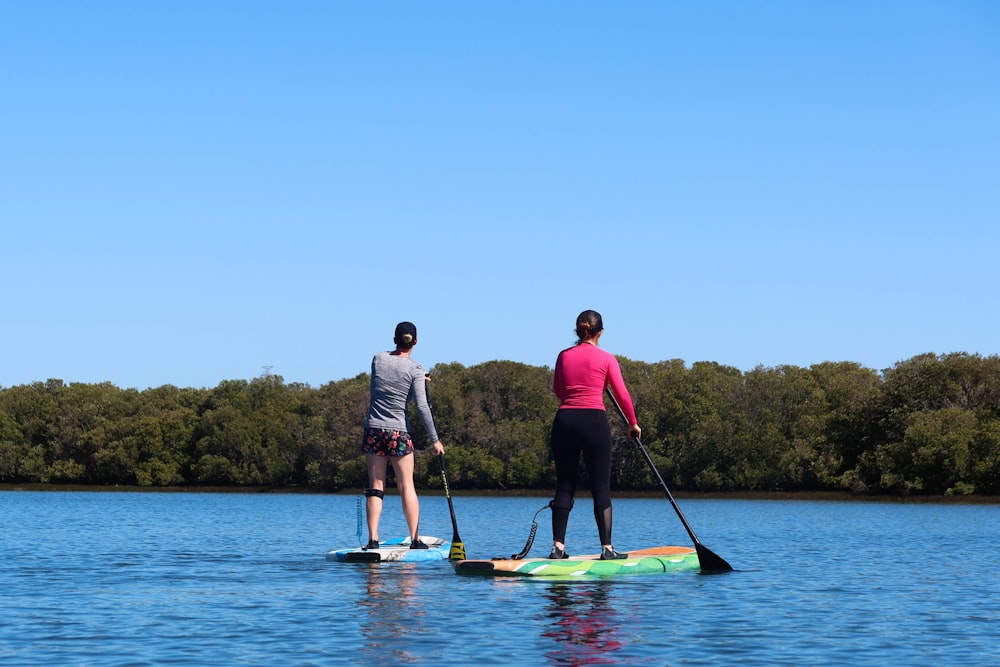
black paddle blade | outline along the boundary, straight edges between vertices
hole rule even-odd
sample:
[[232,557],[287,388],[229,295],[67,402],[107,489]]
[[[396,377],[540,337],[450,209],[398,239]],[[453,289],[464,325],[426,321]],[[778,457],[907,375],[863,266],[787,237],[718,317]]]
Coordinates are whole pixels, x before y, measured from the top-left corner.
[[698,556],[702,573],[711,574],[733,571],[732,566],[724,559],[716,554],[699,542],[695,544],[696,551]]

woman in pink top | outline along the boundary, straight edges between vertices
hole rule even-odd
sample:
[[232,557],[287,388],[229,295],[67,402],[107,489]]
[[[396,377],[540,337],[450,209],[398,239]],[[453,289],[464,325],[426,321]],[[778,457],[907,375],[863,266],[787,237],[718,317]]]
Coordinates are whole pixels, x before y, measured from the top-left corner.
[[552,426],[551,443],[557,477],[555,498],[550,502],[552,517],[553,548],[549,558],[565,559],[565,536],[570,512],[573,508],[579,461],[582,454],[590,480],[594,514],[602,547],[601,559],[621,559],[627,556],[616,551],[612,545],[611,462],[612,439],[604,402],[604,390],[609,387],[624,412],[629,423],[629,434],[637,439],[641,435],[630,396],[625,386],[618,361],[612,354],[597,348],[604,327],[601,315],[593,310],[585,310],[578,316],[576,324],[577,344],[559,353],[555,366],[553,390],[561,402]]

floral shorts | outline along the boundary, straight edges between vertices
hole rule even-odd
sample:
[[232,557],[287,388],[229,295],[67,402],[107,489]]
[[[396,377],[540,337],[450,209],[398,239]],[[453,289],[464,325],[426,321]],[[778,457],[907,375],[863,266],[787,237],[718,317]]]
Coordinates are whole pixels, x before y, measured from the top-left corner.
[[408,432],[388,429],[374,428],[367,428],[363,440],[363,452],[367,455],[397,457],[406,456],[414,451],[413,441]]

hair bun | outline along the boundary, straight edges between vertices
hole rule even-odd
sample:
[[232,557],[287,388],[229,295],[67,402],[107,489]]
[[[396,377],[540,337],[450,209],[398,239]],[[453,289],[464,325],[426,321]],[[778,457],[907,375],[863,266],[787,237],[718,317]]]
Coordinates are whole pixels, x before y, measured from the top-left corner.
[[581,341],[597,336],[603,329],[603,321],[599,313],[593,310],[585,310],[577,317],[576,326],[576,334]]

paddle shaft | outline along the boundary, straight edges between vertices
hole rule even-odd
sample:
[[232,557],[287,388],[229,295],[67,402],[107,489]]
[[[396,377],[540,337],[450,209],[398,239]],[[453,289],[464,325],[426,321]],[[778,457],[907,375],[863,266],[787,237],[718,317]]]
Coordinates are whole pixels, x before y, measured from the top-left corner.
[[457,522],[446,474],[444,455],[440,454],[438,457],[440,463],[443,486],[447,500],[453,529],[453,537],[449,555],[449,559],[454,560],[465,560],[465,547],[459,535]]
[[[671,493],[667,485],[648,452],[642,443],[639,437],[632,438],[638,446],[644,458],[658,480],[668,499],[694,544],[699,557],[702,571],[732,571],[732,566],[722,558],[703,545],[699,540]],[[629,426],[627,417],[609,387],[606,392],[627,427]]]
[[[449,509],[453,530],[453,534],[452,543],[449,552],[449,560],[464,560],[466,556],[465,546],[460,537],[457,524],[457,519],[455,513],[447,479],[444,455],[440,454],[438,455],[441,471],[441,475],[443,486]],[[425,395],[429,409],[431,403],[427,383],[429,380],[429,375],[425,377]]]

